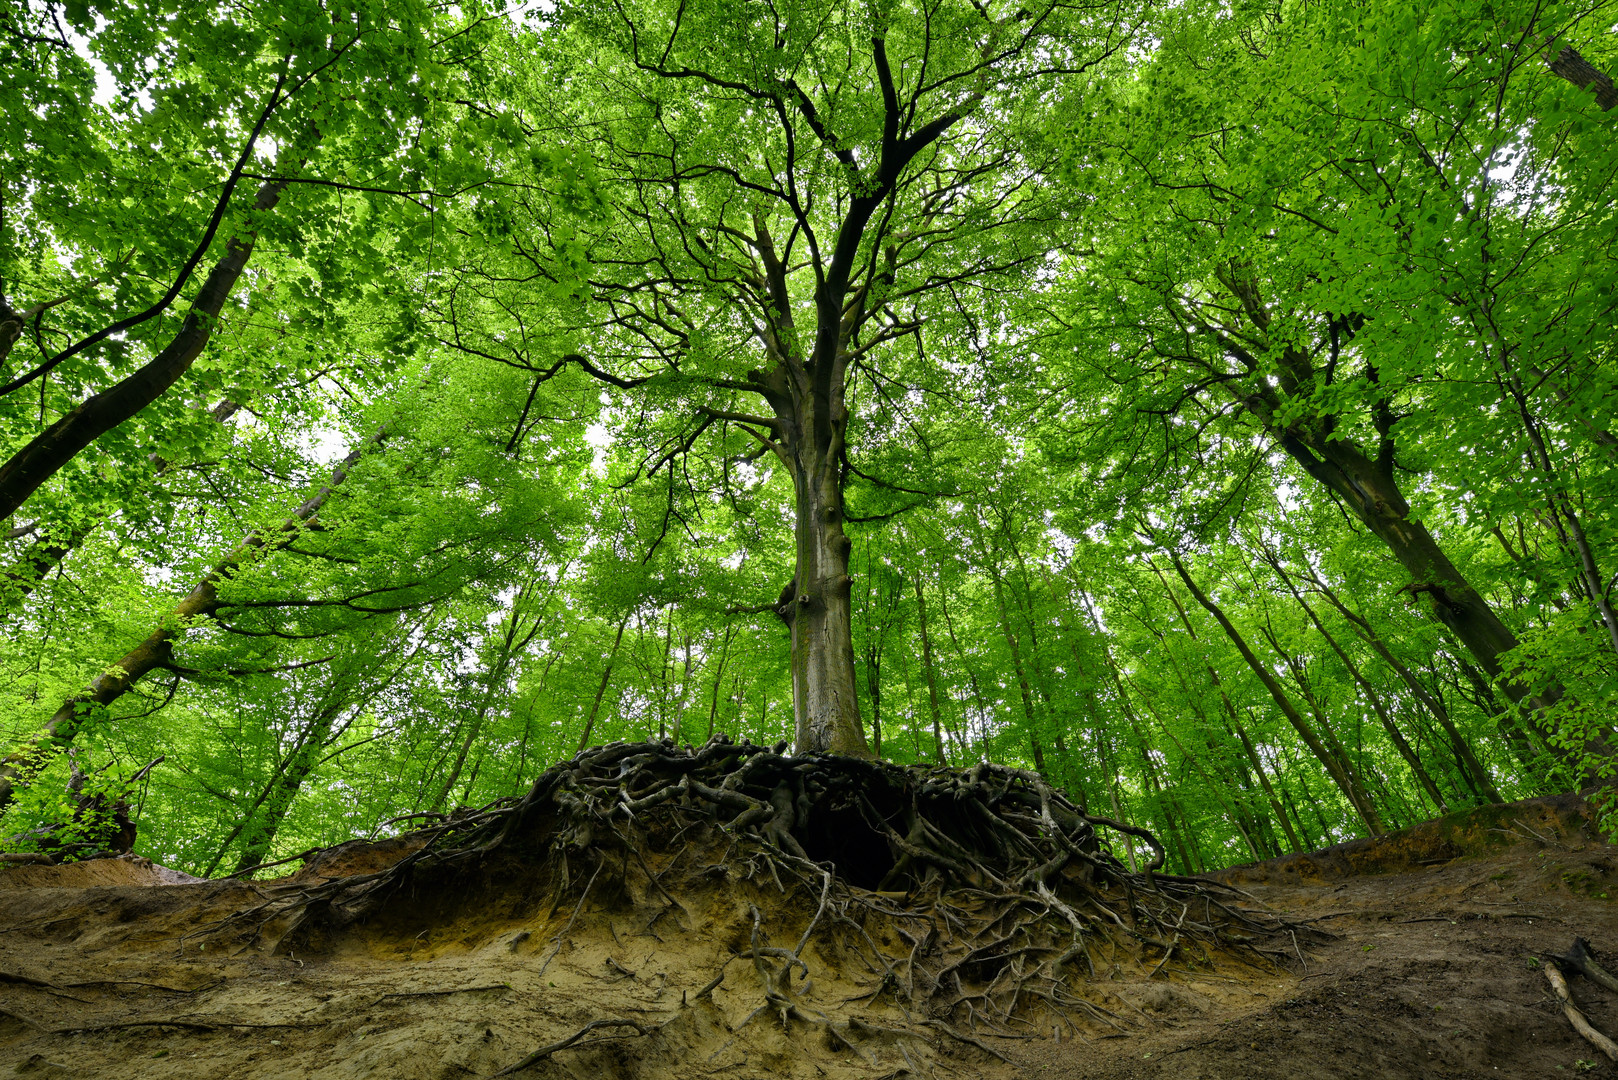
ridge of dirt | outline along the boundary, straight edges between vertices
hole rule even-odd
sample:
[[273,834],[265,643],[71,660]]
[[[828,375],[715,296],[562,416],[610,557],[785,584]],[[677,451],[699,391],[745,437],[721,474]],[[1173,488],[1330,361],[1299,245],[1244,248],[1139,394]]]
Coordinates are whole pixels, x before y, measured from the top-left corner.
[[[676,913],[648,894],[611,897],[576,910],[509,867],[451,892],[423,882],[366,924],[311,937],[283,954],[216,941],[197,931],[262,902],[270,884],[230,881],[164,884],[161,870],[134,858],[0,870],[0,1076],[427,1078],[490,1076],[601,1018],[641,1025],[599,1029],[516,1075],[527,1077],[847,1078],[960,1077],[1102,1080],[1366,1077],[1618,1077],[1618,1072],[1568,1027],[1534,958],[1566,950],[1575,934],[1588,938],[1604,961],[1618,953],[1618,850],[1601,843],[1584,800],[1569,795],[1452,815],[1399,833],[1213,874],[1284,914],[1340,935],[1326,944],[1300,944],[1296,971],[1172,964],[1157,973],[1099,965],[1089,996],[1104,1013],[1006,1038],[915,1040],[899,999],[832,937],[809,944],[804,1000],[836,1022],[816,1027],[754,1013],[763,1001],[746,952],[749,904],[761,907],[772,942],[791,945],[812,913],[744,866],[712,865],[709,887],[682,896]],[[314,856],[288,882],[377,872],[413,850],[402,840],[343,845]],[[1576,980],[1572,992],[1597,1028],[1618,1034],[1618,999]]]

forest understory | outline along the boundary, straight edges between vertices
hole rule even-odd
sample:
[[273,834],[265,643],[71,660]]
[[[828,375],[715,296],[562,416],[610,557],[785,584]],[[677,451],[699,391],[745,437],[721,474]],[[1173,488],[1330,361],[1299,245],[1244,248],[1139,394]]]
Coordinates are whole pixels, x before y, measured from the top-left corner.
[[[1618,1069],[1572,1030],[1545,974],[1551,959],[1584,936],[1598,957],[1618,957],[1618,851],[1600,841],[1589,804],[1571,795],[1472,810],[1380,837],[1192,878],[1149,873],[1149,838],[1082,815],[1034,774],[1012,769],[926,770],[718,741],[698,750],[651,743],[599,747],[547,772],[529,792],[382,842],[357,841],[308,856],[300,870],[276,881],[197,880],[131,857],[0,871],[0,1075],[112,1077],[1037,1077],[1614,1076]],[[1574,1000],[1599,1030],[1618,1033],[1618,996],[1569,974]]]

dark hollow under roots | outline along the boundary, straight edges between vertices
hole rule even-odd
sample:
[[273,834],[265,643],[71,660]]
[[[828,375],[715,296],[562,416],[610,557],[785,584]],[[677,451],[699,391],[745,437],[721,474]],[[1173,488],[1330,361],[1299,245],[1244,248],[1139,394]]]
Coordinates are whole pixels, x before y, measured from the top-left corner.
[[[803,950],[812,939],[827,941],[881,975],[868,999],[898,1007],[909,1020],[960,1032],[1004,1033],[1043,1009],[1063,1023],[1080,1014],[1115,1027],[1116,1017],[1085,997],[1084,984],[1101,977],[1245,963],[1271,968],[1298,956],[1300,937],[1315,933],[1260,908],[1228,885],[1161,873],[1162,845],[1145,829],[1085,814],[1034,772],[984,763],[965,770],[899,766],[874,760],[819,754],[792,756],[771,748],[717,738],[699,748],[654,742],[599,746],[545,772],[525,795],[442,819],[415,834],[411,853],[385,870],[313,885],[294,883],[270,889],[266,901],[205,932],[306,942],[311,932],[373,916],[407,884],[415,891],[497,865],[538,868],[549,885],[552,916],[572,915],[555,938],[558,947],[586,905],[639,894],[678,918],[688,898],[720,881],[746,882],[802,909],[787,934],[778,903],[767,920],[756,902],[731,936],[732,956],[698,997],[719,985],[732,961],[747,961],[760,982],[760,1010],[790,1021],[831,1024],[793,989],[810,975]],[[1124,836],[1153,857],[1133,867],[1118,855],[1108,835]]]

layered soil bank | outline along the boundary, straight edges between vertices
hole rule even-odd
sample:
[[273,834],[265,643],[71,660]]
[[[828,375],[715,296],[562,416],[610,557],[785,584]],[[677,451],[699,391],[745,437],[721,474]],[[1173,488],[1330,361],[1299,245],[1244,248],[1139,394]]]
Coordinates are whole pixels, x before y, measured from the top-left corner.
[[[1585,802],[1566,796],[1455,815],[1395,835],[1229,870],[1216,876],[1298,922],[1337,934],[1329,941],[1301,940],[1291,969],[1239,962],[1100,963],[1070,1023],[1038,1010],[1008,1022],[944,1034],[913,1010],[853,947],[851,931],[816,936],[791,982],[796,1001],[823,1020],[782,1019],[766,1009],[756,970],[770,949],[790,950],[812,915],[812,903],[739,864],[720,861],[671,905],[649,890],[573,904],[502,864],[449,887],[424,883],[360,925],[232,938],[209,930],[260,905],[279,887],[265,883],[195,882],[134,859],[0,870],[0,1076],[430,1078],[488,1077],[533,1058],[516,1076],[762,1077],[1215,1078],[1618,1076],[1618,1071],[1572,1031],[1551,994],[1540,960],[1584,935],[1607,961],[1618,955],[1618,850],[1601,843]],[[377,872],[410,851],[409,841],[340,847],[313,859],[289,884]],[[1572,992],[1596,1026],[1618,1035],[1618,997],[1576,979]]]

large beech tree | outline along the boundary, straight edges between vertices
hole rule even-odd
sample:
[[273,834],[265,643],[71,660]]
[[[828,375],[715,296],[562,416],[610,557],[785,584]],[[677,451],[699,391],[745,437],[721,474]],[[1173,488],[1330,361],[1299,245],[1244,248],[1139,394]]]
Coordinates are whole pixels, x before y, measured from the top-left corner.
[[[574,131],[604,189],[614,193],[611,210],[583,224],[556,216],[524,222],[518,252],[531,255],[533,278],[574,285],[585,307],[573,324],[584,368],[613,388],[652,395],[663,423],[627,424],[626,433],[646,440],[645,475],[667,470],[672,486],[683,455],[704,445],[718,455],[736,455],[738,439],[785,468],[792,485],[796,568],[771,609],[790,627],[797,749],[868,754],[855,685],[845,487],[851,480],[922,490],[860,469],[858,393],[872,408],[911,385],[949,386],[997,334],[975,322],[1055,244],[1057,207],[1037,182],[1050,156],[1037,139],[1040,116],[1131,39],[1126,13],[1117,3],[980,4],[949,0],[873,6],[836,0],[759,4],[704,2],[564,5],[530,45],[532,55],[563,59],[535,75],[533,125]],[[466,345],[464,310],[451,298],[443,311],[454,343]],[[913,367],[902,386],[889,370],[899,348]],[[563,269],[557,256],[573,252],[589,266]],[[484,263],[468,293],[496,274]],[[688,407],[671,430],[667,405]],[[480,347],[499,353],[517,333]]]
[[[1611,211],[1618,160],[1602,79],[1618,65],[1601,24],[1618,0],[1539,9],[1525,1],[1186,3],[1117,8],[587,1],[526,14],[380,3],[220,8],[211,28],[146,17],[181,5],[40,2],[0,20],[0,210],[0,385],[163,296],[196,248],[287,50],[312,58],[344,11],[377,29],[276,109],[196,270],[164,313],[77,351],[0,402],[4,458],[162,352],[232,237],[257,239],[200,351],[169,389],[55,471],[0,536],[0,839],[21,848],[53,844],[70,769],[110,796],[132,775],[141,853],[195,871],[240,868],[520,792],[548,763],[614,740],[728,738],[860,751],[862,719],[886,760],[969,767],[982,759],[1040,772],[1078,806],[1159,831],[1177,871],[1305,849],[1475,805],[1565,789],[1618,700],[1610,582],[1618,539]],[[1428,606],[1479,603],[1496,622],[1475,650]],[[1565,693],[1528,724],[1509,694],[1538,696],[1553,676]],[[107,104],[85,55],[101,58],[124,95]],[[281,13],[311,36],[287,42],[269,31]],[[268,187],[274,210],[237,214]],[[335,474],[343,448],[375,447]]]

